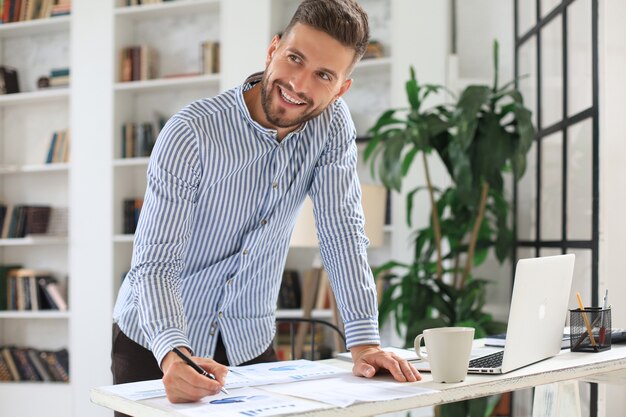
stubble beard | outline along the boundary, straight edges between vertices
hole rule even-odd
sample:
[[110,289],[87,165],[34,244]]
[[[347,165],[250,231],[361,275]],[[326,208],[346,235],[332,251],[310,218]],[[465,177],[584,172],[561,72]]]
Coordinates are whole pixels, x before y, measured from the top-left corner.
[[[326,107],[320,108],[314,108],[308,111],[306,110],[310,104],[312,100],[299,94],[295,93],[278,82],[273,82],[270,88],[268,78],[264,77],[261,83],[261,102],[263,110],[268,121],[273,125],[280,128],[287,128],[296,127],[316,117],[324,111]],[[272,104],[276,97],[270,94],[271,90],[274,86],[278,89],[279,87],[298,97],[301,100],[306,102],[307,104],[303,106],[304,112],[293,118],[289,119],[285,116],[286,110],[283,108],[279,107],[275,110],[272,109]]]

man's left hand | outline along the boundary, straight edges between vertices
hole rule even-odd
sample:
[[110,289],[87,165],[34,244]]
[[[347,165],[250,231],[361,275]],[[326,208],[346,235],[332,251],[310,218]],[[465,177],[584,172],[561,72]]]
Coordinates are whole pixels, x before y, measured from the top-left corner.
[[355,346],[350,349],[354,365],[352,371],[354,375],[369,378],[383,370],[389,371],[395,380],[402,382],[414,382],[422,379],[420,374],[410,363],[396,355],[382,350],[379,345],[365,345],[363,346]]

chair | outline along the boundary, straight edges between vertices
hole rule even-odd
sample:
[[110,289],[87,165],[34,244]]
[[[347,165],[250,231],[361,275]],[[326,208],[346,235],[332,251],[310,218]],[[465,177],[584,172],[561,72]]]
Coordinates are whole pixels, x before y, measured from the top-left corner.
[[291,351],[291,359],[299,359],[303,357],[307,329],[310,336],[307,344],[310,348],[311,358],[313,360],[321,359],[321,357],[316,357],[315,352],[315,348],[317,339],[318,331],[323,332],[328,329],[333,336],[335,341],[335,349],[339,352],[345,351],[346,341],[344,334],[336,325],[327,321],[313,318],[285,318],[276,318],[277,329],[279,324],[289,324],[289,343]]

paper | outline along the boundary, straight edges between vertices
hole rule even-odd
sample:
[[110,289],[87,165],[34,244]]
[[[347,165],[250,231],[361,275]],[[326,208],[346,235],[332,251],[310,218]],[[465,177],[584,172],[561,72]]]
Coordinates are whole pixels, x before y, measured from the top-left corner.
[[316,379],[327,378],[343,374],[351,374],[350,370],[345,370],[337,367],[326,365],[320,363],[307,360],[297,360],[293,361],[285,361],[250,365],[238,367],[231,367],[225,383],[226,389],[248,386],[254,386],[298,381]]
[[110,386],[102,388],[103,390],[115,395],[131,400],[136,401],[151,398],[167,396],[166,394],[162,380],[153,380],[122,384]]
[[436,390],[421,388],[414,384],[397,382],[376,378],[372,379],[359,377],[349,374],[320,380],[303,381],[289,384],[278,384],[261,387],[264,391],[321,401],[335,406],[344,407],[360,402],[371,402],[405,398],[427,393],[436,392]]
[[318,409],[329,408],[325,404],[292,397],[286,397],[254,388],[238,388],[231,391],[229,395],[221,393],[207,397],[198,402],[181,404],[172,404],[165,398],[151,399],[150,404],[169,411],[174,411],[180,415],[191,417],[219,416],[224,417],[263,417],[303,412]]

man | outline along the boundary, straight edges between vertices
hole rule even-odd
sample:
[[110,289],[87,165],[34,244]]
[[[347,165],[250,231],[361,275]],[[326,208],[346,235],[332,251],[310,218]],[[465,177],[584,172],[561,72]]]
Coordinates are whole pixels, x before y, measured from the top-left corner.
[[[268,50],[265,72],[251,76],[243,85],[215,97],[194,102],[171,118],[161,133],[149,162],[147,190],[135,240],[132,268],[122,286],[114,312],[113,371],[115,383],[162,378],[171,402],[195,401],[218,392],[228,373],[222,364],[237,365],[275,360],[272,344],[277,296],[292,229],[304,199],[308,193],[313,201],[321,253],[344,321],[348,348],[352,352],[354,374],[370,378],[380,370],[388,370],[397,381],[415,381],[422,378],[409,363],[379,348],[376,291],[368,264],[356,164],[355,129],[342,95],[352,86],[349,76],[366,48],[369,33],[366,13],[352,0],[304,0],[281,37],[274,37]],[[174,345],[193,357],[194,361],[216,376],[216,381],[201,376],[171,351]]]

